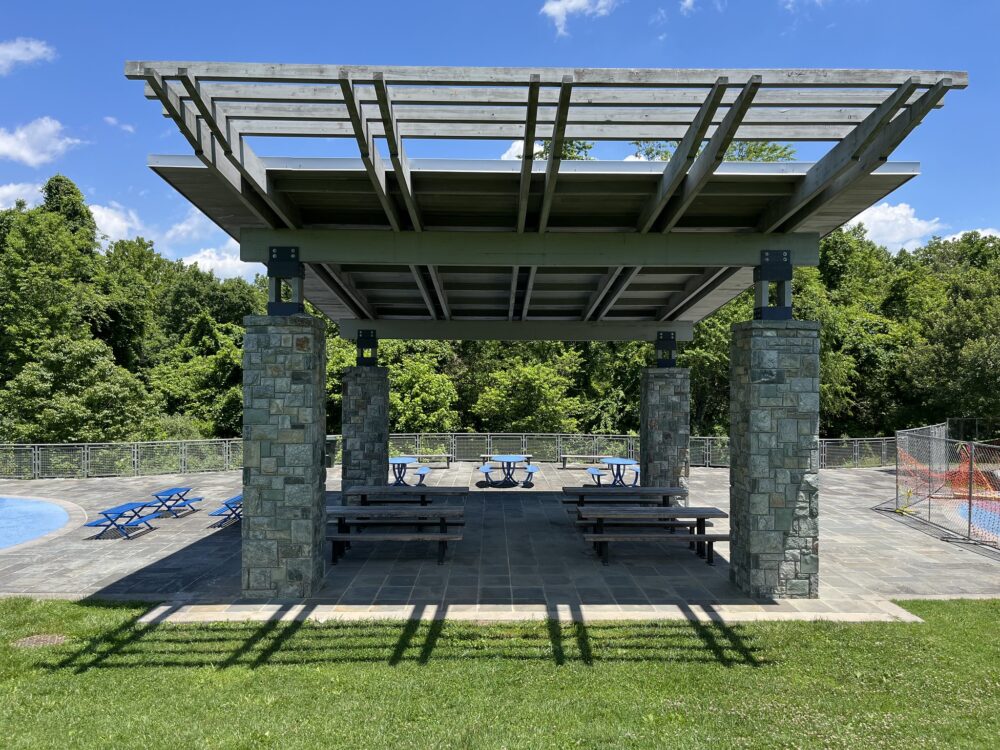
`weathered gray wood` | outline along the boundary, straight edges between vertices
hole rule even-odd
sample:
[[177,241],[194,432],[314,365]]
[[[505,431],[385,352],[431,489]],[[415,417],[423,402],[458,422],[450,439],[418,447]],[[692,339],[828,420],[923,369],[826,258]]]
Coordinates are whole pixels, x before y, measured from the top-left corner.
[[723,121],[687,173],[680,190],[680,194],[670,200],[663,214],[663,231],[668,232],[674,227],[711,177],[724,158],[726,151],[733,140],[745,114],[750,107],[761,83],[760,76],[751,76]]
[[730,535],[714,533],[710,534],[672,534],[668,532],[650,533],[643,533],[619,531],[607,531],[602,533],[588,532],[583,534],[584,540],[588,542],[609,542],[614,541],[653,542],[672,541],[688,543],[695,542],[723,542],[730,541]]
[[451,311],[446,290],[437,267],[433,265],[426,266],[441,309],[443,318],[448,321],[451,317]]
[[419,207],[414,193],[407,160],[396,124],[396,118],[393,106],[389,99],[385,83],[380,75],[376,75],[375,86],[384,134],[387,142],[391,161],[395,171],[398,186],[411,221],[413,231],[421,231],[422,227]]
[[666,303],[657,313],[657,319],[662,321],[674,319],[689,306],[702,297],[719,283],[735,273],[736,269],[723,266],[709,269],[702,275],[695,277],[685,284],[684,290],[670,295]]
[[532,169],[534,158],[534,149],[537,115],[537,110],[540,87],[538,74],[533,74],[529,82],[527,106],[524,118],[525,122],[518,200],[517,232],[525,232]]
[[644,233],[650,230],[688,172],[697,155],[698,150],[717,111],[728,84],[728,79],[720,78],[715,83],[692,122],[688,131],[678,145],[671,157],[661,177],[655,194],[647,203],[641,214],[637,227],[640,232]]
[[327,510],[328,517],[349,519],[362,518],[380,519],[393,518],[414,519],[431,517],[455,519],[464,517],[465,507],[439,505],[431,506],[362,506],[328,505]]
[[594,319],[599,321],[604,319],[641,270],[641,266],[633,266],[624,269],[617,279],[609,292],[607,293],[599,304]]
[[[761,250],[775,249],[776,241],[772,235],[749,233],[712,233],[706,234],[672,233],[668,235],[610,234],[482,232],[446,232],[398,233],[375,230],[270,230],[246,228],[241,235],[241,259],[250,262],[265,262],[269,246],[299,246],[302,262],[352,263],[362,260],[371,263],[418,264],[505,267],[513,265],[567,267],[593,266],[606,268],[609,257],[624,265],[662,267],[703,267],[706,259],[725,266],[758,266]],[[796,233],[781,237],[780,249],[790,251],[793,265],[817,265],[819,260],[818,235],[814,233]]]
[[565,486],[561,488],[564,494],[576,496],[599,496],[597,495],[640,497],[647,496],[685,496],[689,493],[687,489],[678,487],[657,486],[622,487],[587,485],[585,486]]
[[429,289],[423,277],[423,266],[410,263],[409,268],[426,306],[429,316],[432,320],[437,318],[437,312]]
[[362,292],[355,287],[348,273],[344,272],[340,265],[335,263],[325,263],[312,267],[318,276],[343,300],[345,300],[359,318],[375,319],[376,314],[374,309]]
[[792,232],[813,214],[842,194],[846,190],[870,173],[878,165],[886,161],[891,154],[944,96],[953,87],[951,79],[944,79],[939,81],[921,96],[919,100],[897,116],[872,142],[856,162],[813,198],[795,215],[786,222],[781,231]]
[[458,496],[470,493],[468,487],[458,486],[417,486],[413,485],[403,486],[370,485],[368,486],[354,486],[342,494],[349,497],[365,495],[372,497],[401,496],[424,496],[428,495],[451,496]]
[[[421,531],[405,532],[391,532],[369,531],[362,534],[348,532],[344,533],[336,532],[327,532],[326,539],[332,541],[366,542],[387,541],[401,542],[416,541],[460,541],[464,538],[460,532]],[[434,525],[434,520],[429,520],[426,525]],[[360,520],[356,525],[365,525]]]
[[386,214],[389,223],[393,230],[400,231],[401,223],[395,205],[387,192],[384,167],[380,156],[374,144],[374,138],[363,119],[358,105],[354,96],[353,83],[349,77],[341,76],[340,83],[351,122],[351,131],[358,145],[361,159],[368,174],[375,193]]
[[603,299],[624,269],[623,265],[607,269],[609,270],[599,282],[597,287],[593,292],[585,308],[581,320],[588,320],[597,309]]
[[791,196],[772,202],[763,213],[758,226],[761,232],[775,232],[783,223],[860,159],[865,150],[876,136],[885,129],[904,103],[910,100],[919,83],[919,79],[911,78],[901,86],[877,108],[850,134],[834,146],[810,171],[800,182]]
[[681,87],[710,86],[720,77],[728,77],[734,84],[743,85],[753,76],[760,76],[765,86],[799,88],[805,86],[844,88],[858,87],[863,88],[897,86],[916,73],[935,78],[951,77],[958,88],[968,85],[968,73],[956,71],[870,70],[836,69],[727,69],[547,68],[411,66],[357,66],[297,64],[230,63],[187,61],[127,61],[124,74],[129,78],[143,78],[143,68],[154,68],[165,78],[176,78],[178,68],[185,68],[200,78],[218,81],[254,81],[268,83],[329,83],[339,79],[343,70],[356,81],[372,82],[376,73],[381,73],[388,84],[450,85],[454,84],[491,86],[506,84],[524,84],[533,73],[538,73],[544,85],[558,85],[565,76],[572,76],[581,86],[676,86]]
[[580,321],[577,314],[574,319],[547,320],[535,318],[519,321],[511,321],[504,319],[479,320],[471,319],[456,319],[453,312],[453,320],[441,321],[402,319],[355,320],[349,319],[337,319],[340,335],[345,338],[354,338],[360,328],[375,329],[379,338],[413,340],[477,340],[522,341],[544,340],[559,341],[655,341],[657,332],[665,330],[675,332],[679,341],[688,341],[692,338],[693,324],[688,321],[656,322],[629,321],[621,322],[599,321]]
[[539,233],[544,233],[547,229],[549,217],[554,196],[566,128],[568,114],[572,92],[573,80],[572,76],[565,76],[562,81],[557,115],[553,127],[548,160],[546,168],[544,189],[539,220]]
[[529,267],[528,276],[525,287],[524,295],[521,307],[521,313],[520,317],[521,321],[525,321],[528,317],[531,298],[535,283],[535,279],[537,271],[537,266],[533,265]]
[[720,509],[712,507],[683,507],[679,506],[661,507],[608,507],[604,508],[589,506],[580,508],[577,512],[578,517],[584,520],[611,519],[695,519],[728,518],[728,514]]

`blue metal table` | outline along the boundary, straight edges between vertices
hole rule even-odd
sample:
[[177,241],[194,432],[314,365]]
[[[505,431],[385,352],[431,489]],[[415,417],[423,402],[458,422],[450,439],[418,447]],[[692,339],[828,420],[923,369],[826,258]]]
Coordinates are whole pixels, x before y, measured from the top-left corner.
[[140,519],[152,519],[160,516],[155,512],[144,516],[142,511],[149,506],[145,502],[133,502],[122,504],[99,512],[103,518],[87,523],[86,526],[101,527],[108,529],[113,529],[118,532],[120,536],[127,539],[129,535],[128,529],[136,526],[141,523],[150,529],[154,528],[146,520],[140,521]]
[[176,507],[185,507],[193,510],[192,501],[185,497],[193,488],[189,487],[172,487],[151,493],[157,501],[156,506],[156,510],[160,512],[165,511],[175,518],[179,516],[176,511]]
[[514,475],[518,463],[527,462],[527,456],[519,454],[494,454],[491,459],[500,463],[504,482],[512,482],[517,483]]
[[638,461],[633,459],[617,457],[601,457],[600,462],[607,465],[612,474],[612,479],[611,486],[628,486],[624,480],[624,474],[626,467],[638,465]]
[[417,463],[417,458],[413,456],[400,456],[390,458],[389,463],[392,468],[394,479],[393,486],[397,486],[408,485],[405,478],[409,464]]

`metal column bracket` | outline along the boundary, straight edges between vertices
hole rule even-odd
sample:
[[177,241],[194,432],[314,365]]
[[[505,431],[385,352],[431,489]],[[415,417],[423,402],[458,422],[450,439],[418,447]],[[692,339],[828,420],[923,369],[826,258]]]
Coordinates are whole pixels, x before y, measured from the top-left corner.
[[[268,289],[267,314],[273,316],[284,316],[305,313],[303,292],[304,266],[299,260],[299,247],[277,247],[271,246],[269,250],[269,255],[267,263]],[[286,281],[291,289],[291,300],[282,301],[281,288],[281,281]]]
[[656,366],[659,368],[676,367],[676,333],[672,331],[658,331],[656,341]]
[[376,331],[373,329],[362,329],[357,332],[356,342],[357,344],[357,357],[356,364],[359,366],[377,366],[377,356],[378,340]]
[[[793,269],[789,251],[763,250],[761,254],[761,262],[754,270],[755,293],[754,312],[754,320],[792,320],[792,285]],[[773,281],[777,284],[777,305],[770,306],[770,285]]]

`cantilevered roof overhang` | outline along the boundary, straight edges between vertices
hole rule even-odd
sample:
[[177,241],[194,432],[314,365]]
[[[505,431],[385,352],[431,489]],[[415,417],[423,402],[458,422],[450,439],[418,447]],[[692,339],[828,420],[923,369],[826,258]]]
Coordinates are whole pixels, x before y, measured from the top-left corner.
[[[358,328],[373,328],[387,338],[460,338],[653,339],[657,330],[674,330],[684,340],[694,324],[748,287],[762,250],[787,250],[797,266],[818,263],[818,240],[919,173],[917,163],[887,161],[892,152],[951,89],[967,86],[967,73],[951,71],[851,70],[532,69],[289,65],[183,62],[129,62],[125,75],[145,82],[147,97],[158,100],[193,148],[194,156],[153,156],[149,166],[240,243],[243,260],[265,261],[271,246],[297,246],[306,268],[305,296],[350,335]],[[526,152],[520,160],[409,159],[406,144],[423,138],[552,141],[547,159]],[[669,162],[567,161],[558,158],[566,139],[675,141],[677,149]],[[732,141],[823,142],[828,148],[818,161],[767,164],[723,162]],[[271,158],[253,153],[250,138],[347,138],[357,143],[357,158]]]

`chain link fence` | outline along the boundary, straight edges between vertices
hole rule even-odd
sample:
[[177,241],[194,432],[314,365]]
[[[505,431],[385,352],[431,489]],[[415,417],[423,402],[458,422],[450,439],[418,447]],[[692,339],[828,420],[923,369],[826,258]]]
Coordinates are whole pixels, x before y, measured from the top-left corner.
[[[235,470],[243,466],[243,444],[241,438],[212,440],[89,444],[0,444],[0,479],[79,478],[156,475]],[[483,454],[511,453],[530,454],[535,462],[559,462],[565,455],[598,457],[611,455],[639,459],[639,437],[634,435],[608,435],[521,433],[402,433],[389,436],[390,455],[450,455],[454,461],[479,461]],[[895,438],[820,440],[821,468],[874,467],[891,465],[896,455]],[[729,463],[729,437],[692,437],[690,441],[690,465],[696,467],[727,467]],[[327,436],[328,466],[342,461],[342,444],[339,434]]]
[[934,425],[897,432],[896,511],[940,529],[952,538],[996,547],[1000,545],[1000,445],[993,443],[955,440],[949,437],[950,423],[942,423]]

